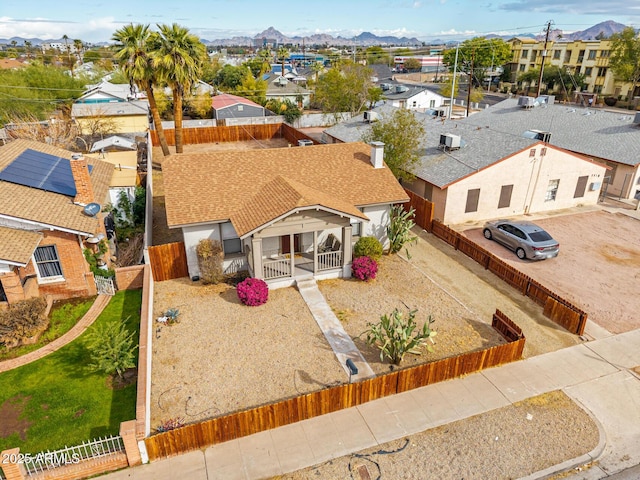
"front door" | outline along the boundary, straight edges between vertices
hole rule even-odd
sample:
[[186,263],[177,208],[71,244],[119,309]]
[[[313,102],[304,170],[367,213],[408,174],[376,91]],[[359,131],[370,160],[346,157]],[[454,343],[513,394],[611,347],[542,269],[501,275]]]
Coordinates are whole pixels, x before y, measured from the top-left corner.
[[[290,235],[282,235],[281,238],[281,248],[282,254],[287,254],[291,253]],[[301,251],[300,247],[301,241],[301,234],[294,234],[294,254]]]

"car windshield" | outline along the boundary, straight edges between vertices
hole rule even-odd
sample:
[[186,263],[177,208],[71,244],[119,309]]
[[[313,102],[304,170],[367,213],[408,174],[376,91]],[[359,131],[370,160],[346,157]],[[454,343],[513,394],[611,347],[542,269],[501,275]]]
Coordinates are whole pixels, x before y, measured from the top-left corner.
[[529,235],[532,241],[538,243],[538,242],[542,242],[550,240],[552,240],[552,237],[545,231],[536,231],[538,232],[533,232],[529,233]]

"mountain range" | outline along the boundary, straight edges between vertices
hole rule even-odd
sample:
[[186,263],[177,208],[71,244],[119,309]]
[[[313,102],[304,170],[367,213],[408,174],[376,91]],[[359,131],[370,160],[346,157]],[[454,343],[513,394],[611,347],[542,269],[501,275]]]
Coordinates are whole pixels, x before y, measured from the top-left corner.
[[[414,37],[378,36],[369,32],[364,32],[356,36],[347,38],[340,36],[335,37],[328,34],[315,34],[307,36],[298,36],[288,37],[273,27],[269,28],[253,36],[237,36],[232,38],[209,40],[201,38],[202,42],[207,45],[218,46],[251,46],[260,45],[262,40],[270,43],[315,46],[351,46],[355,45],[365,47],[377,45],[382,46],[409,46],[426,44],[443,44],[452,42],[436,38],[423,41]],[[550,40],[562,39],[567,40],[594,40],[598,38],[609,38],[612,34],[621,32],[626,26],[616,22],[609,20],[597,24],[585,30],[573,32],[564,34],[562,30],[555,29],[550,31]],[[0,39],[0,44],[11,45],[14,40],[17,45],[24,45],[24,41],[29,41],[34,46],[42,43],[65,42],[61,39],[48,39],[13,37],[7,39]],[[518,36],[533,38],[544,41],[545,35],[535,35],[530,34]],[[487,38],[501,38],[507,40],[515,35],[500,36],[496,35],[486,35]],[[102,42],[95,45],[107,45],[107,42]]]

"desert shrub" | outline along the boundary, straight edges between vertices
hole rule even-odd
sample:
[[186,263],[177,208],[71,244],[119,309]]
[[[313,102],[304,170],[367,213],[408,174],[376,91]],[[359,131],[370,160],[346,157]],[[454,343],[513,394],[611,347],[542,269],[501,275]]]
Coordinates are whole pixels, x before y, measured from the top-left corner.
[[175,418],[171,418],[160,423],[156,429],[157,433],[165,432],[179,428],[184,427],[185,423],[181,416]]
[[49,321],[44,314],[47,304],[45,299],[41,297],[36,297],[11,304],[8,309],[0,310],[0,343],[9,348],[17,347],[25,340],[43,331],[48,327]]
[[435,321],[430,315],[421,330],[414,321],[417,310],[410,311],[407,319],[397,308],[389,315],[382,315],[378,323],[367,323],[368,330],[362,333],[367,335],[366,340],[367,344],[374,346],[380,350],[380,358],[382,362],[386,356],[394,365],[400,365],[405,353],[422,354],[421,347],[425,347],[429,352],[434,350],[427,342],[434,343],[433,338],[437,333],[429,327]]
[[200,274],[200,278],[204,284],[218,284],[224,280],[223,261],[224,256],[222,244],[220,242],[209,239],[203,239],[199,241],[196,250]]
[[375,260],[379,260],[382,255],[383,251],[382,245],[378,239],[374,237],[361,237],[354,246],[354,252],[353,250],[354,257],[358,257],[365,256],[370,257]]
[[390,222],[387,228],[387,233],[390,243],[390,253],[398,253],[406,243],[416,243],[418,238],[411,234],[411,229],[415,226],[415,222],[413,220],[415,216],[415,210],[411,207],[409,211],[405,211],[402,205],[395,205],[391,207],[390,218]]
[[237,284],[237,293],[238,297],[243,304],[249,306],[258,306],[267,302],[268,298],[268,285],[263,280],[255,278],[248,278]]
[[378,269],[378,265],[376,261],[370,257],[366,256],[361,256],[354,259],[352,263],[352,275],[356,278],[365,281],[371,280],[375,278]]

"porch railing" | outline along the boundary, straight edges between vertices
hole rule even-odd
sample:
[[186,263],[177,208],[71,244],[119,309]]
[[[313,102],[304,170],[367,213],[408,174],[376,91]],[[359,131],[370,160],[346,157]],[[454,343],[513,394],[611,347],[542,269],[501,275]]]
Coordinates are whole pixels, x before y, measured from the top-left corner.
[[263,265],[263,269],[264,279],[267,280],[278,278],[291,276],[290,259],[275,259],[277,260],[264,261]]
[[329,251],[331,252],[318,253],[318,269],[319,271],[338,268],[342,267],[342,251]]

